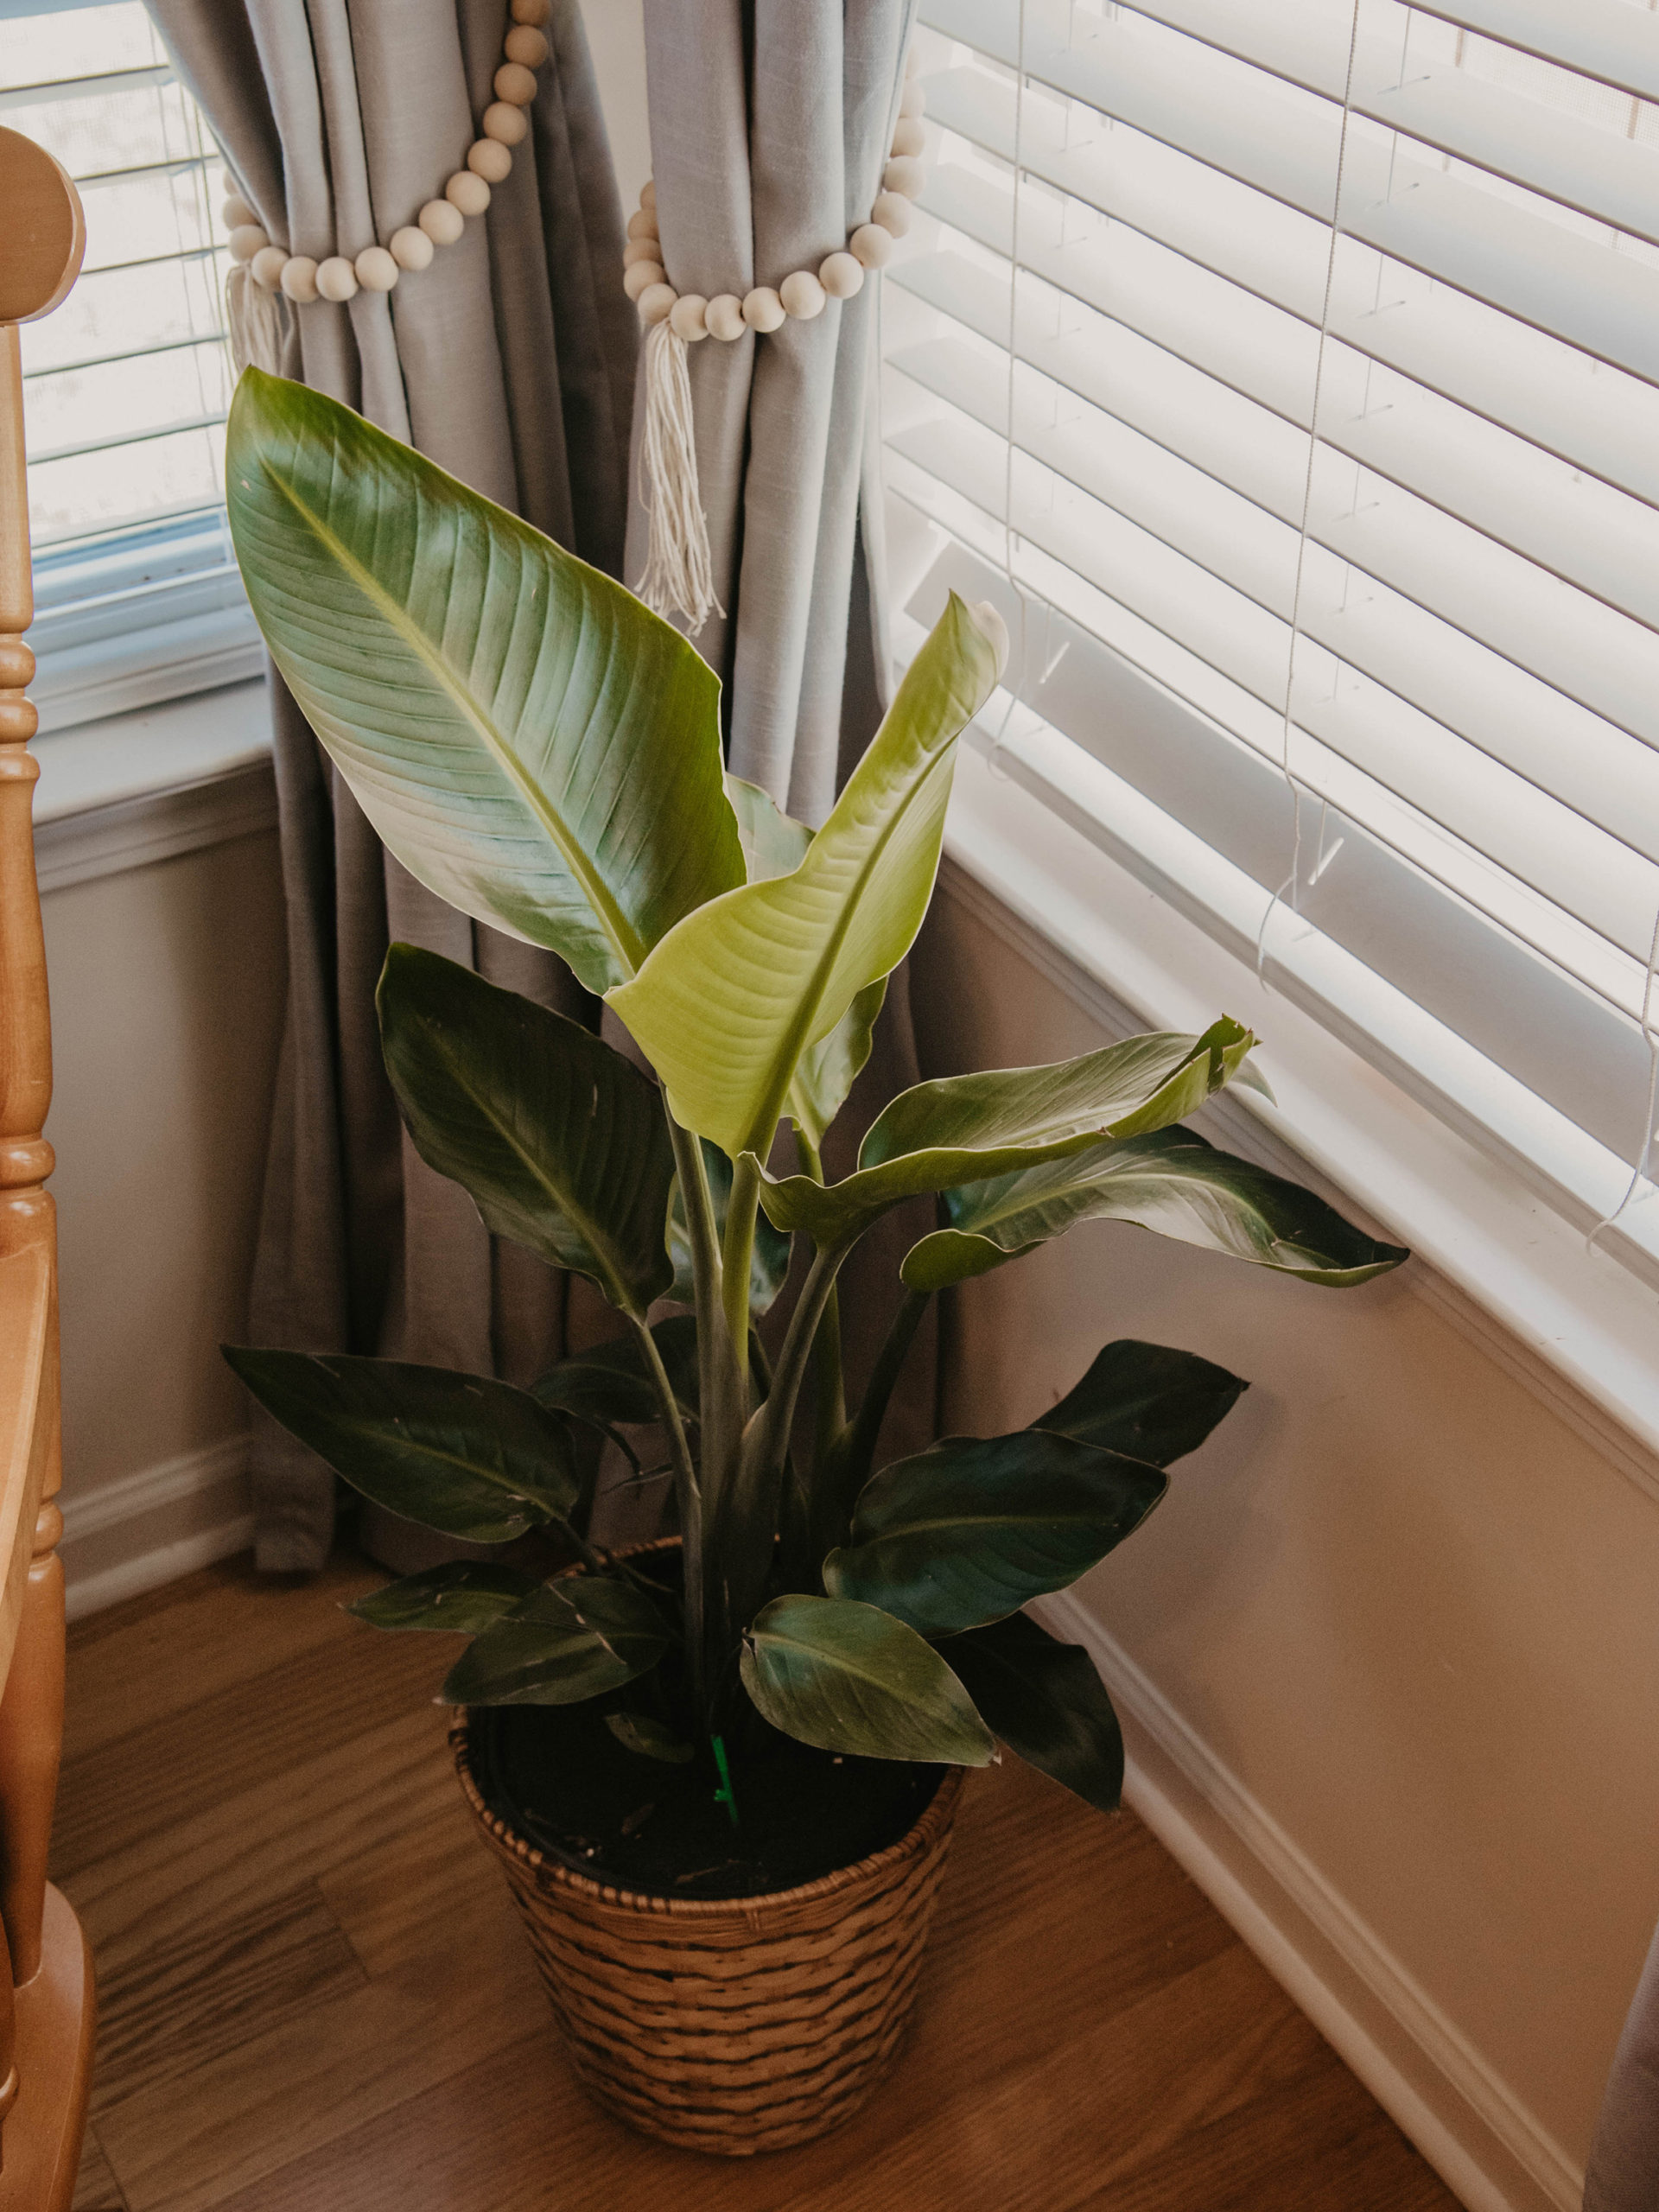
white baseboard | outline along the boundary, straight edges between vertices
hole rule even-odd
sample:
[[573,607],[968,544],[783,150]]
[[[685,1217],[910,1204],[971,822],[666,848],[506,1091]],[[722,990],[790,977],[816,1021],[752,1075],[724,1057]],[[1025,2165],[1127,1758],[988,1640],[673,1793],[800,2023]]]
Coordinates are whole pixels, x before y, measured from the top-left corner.
[[66,1567],[67,1617],[79,1618],[250,1548],[254,1539],[246,1478],[248,1436],[241,1433],[135,1473],[86,1494],[62,1498],[64,1532],[60,1548]]
[[1119,1707],[1130,1755],[1124,1796],[1471,2212],[1579,2212],[1584,2176],[1562,2148],[1332,1885],[1210,1749],[1073,1592],[1040,1600],[1030,1609],[1051,1630],[1087,1648]]

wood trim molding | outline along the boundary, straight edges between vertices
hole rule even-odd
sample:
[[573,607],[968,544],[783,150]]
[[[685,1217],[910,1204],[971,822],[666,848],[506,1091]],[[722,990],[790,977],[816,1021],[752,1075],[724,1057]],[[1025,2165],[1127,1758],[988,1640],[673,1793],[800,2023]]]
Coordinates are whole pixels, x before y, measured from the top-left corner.
[[41,822],[35,830],[35,856],[40,890],[43,895],[80,883],[276,828],[278,820],[273,768],[269,759],[194,783],[161,789]]
[[1129,1753],[1124,1796],[1471,2212],[1579,2212],[1584,2177],[1565,2151],[1333,1886],[1116,1642],[1074,1591],[1039,1600],[1029,1609],[1051,1632],[1086,1648],[1117,1705]]
[[60,1547],[67,1573],[67,1618],[75,1620],[252,1547],[253,1522],[247,1487],[248,1435],[241,1433],[118,1479],[85,1495],[62,1497],[64,1531]]

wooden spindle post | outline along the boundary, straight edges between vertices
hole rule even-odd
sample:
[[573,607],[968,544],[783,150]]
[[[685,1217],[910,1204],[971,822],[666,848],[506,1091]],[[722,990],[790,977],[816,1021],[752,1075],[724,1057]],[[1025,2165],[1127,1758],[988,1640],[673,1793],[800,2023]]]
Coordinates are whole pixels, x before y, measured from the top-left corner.
[[[0,130],[0,1262],[33,1252],[46,1297],[46,1325],[22,1509],[32,1529],[29,1560],[19,1589],[20,1548],[6,1571],[0,1614],[16,1625],[0,1712],[0,2123],[19,2098],[18,2012],[41,1966],[48,1851],[61,1743],[64,1666],[63,1570],[55,1548],[63,1522],[55,1499],[61,1478],[54,1204],[44,1187],[54,1154],[42,1132],[53,1088],[44,944],[33,854],[32,798],[39,766],[27,748],[38,721],[26,692],[35,663],[24,638],[33,615],[19,324],[48,312],[65,296],[78,274],[85,243],[84,219],[74,187],[55,160],[19,134]],[[61,2151],[30,2145],[55,2176],[65,2162]],[[84,2108],[84,2084],[69,2084],[69,2111]],[[50,2185],[53,2202],[67,2201],[60,2176]]]

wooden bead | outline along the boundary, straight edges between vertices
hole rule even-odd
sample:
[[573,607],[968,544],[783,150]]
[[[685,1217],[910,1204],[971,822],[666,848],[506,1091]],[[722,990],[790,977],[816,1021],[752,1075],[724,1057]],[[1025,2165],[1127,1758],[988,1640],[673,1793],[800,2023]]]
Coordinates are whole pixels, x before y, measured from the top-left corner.
[[817,277],[824,293],[830,298],[849,298],[855,296],[863,284],[866,271],[861,262],[849,251],[839,251],[830,254],[820,265]]
[[854,232],[849,242],[849,251],[866,270],[880,269],[891,258],[894,244],[893,233],[874,223],[868,223]]
[[508,61],[499,67],[493,80],[494,92],[499,99],[518,105],[528,105],[536,97],[537,79],[533,71],[518,63]]
[[654,181],[649,179],[642,188],[639,206],[645,210],[654,213],[657,207],[657,191]]
[[878,194],[872,207],[871,223],[886,230],[895,238],[904,237],[909,230],[912,212],[908,199],[891,191],[884,191]]
[[640,322],[647,327],[667,320],[677,304],[677,296],[671,286],[664,282],[649,286],[639,296],[637,302]]
[[223,201],[221,208],[221,217],[227,232],[257,224],[257,213],[239,194],[232,194]]
[[248,263],[271,243],[264,228],[256,223],[237,226],[230,234],[229,249],[232,258],[238,263]]
[[902,118],[918,120],[925,114],[926,100],[925,90],[919,82],[912,80],[906,83],[901,98],[899,114]]
[[547,38],[539,28],[526,24],[516,26],[508,32],[504,41],[504,53],[509,61],[521,65],[533,71],[540,67],[547,60],[550,49]]
[[897,194],[907,199],[914,199],[919,195],[925,183],[925,173],[922,162],[914,157],[898,156],[889,160],[883,169],[883,192]]
[[543,25],[549,21],[550,15],[550,0],[512,0],[511,13],[513,22],[517,24],[537,27]]
[[454,172],[445,183],[444,196],[464,217],[480,218],[489,207],[492,195],[489,185],[483,178],[469,169]]
[[732,343],[743,335],[746,328],[742,302],[734,295],[720,295],[709,299],[704,313],[704,320],[708,334],[720,341]]
[[659,234],[657,215],[653,210],[642,207],[629,217],[626,226],[626,236],[631,240],[644,238],[657,239]]
[[353,265],[358,283],[364,289],[378,293],[389,293],[397,283],[399,274],[398,264],[384,247],[372,245],[356,256]]
[[513,157],[508,148],[493,139],[480,138],[469,149],[467,158],[468,168],[493,187],[502,183],[512,172]]
[[661,261],[661,246],[658,238],[642,238],[628,240],[625,246],[622,266],[626,269],[641,262]]
[[779,328],[785,319],[785,312],[778,290],[768,287],[753,289],[742,301],[743,321],[751,328],[764,334]]
[[896,157],[920,157],[925,151],[926,142],[924,126],[919,120],[900,118],[895,127],[892,144],[892,155]]
[[670,327],[676,335],[689,343],[701,340],[708,335],[705,315],[708,301],[702,296],[692,294],[679,296],[669,316]]
[[267,245],[253,257],[248,266],[251,275],[263,289],[274,291],[280,288],[283,270],[289,257],[285,249],[274,245]]
[[420,209],[417,219],[420,226],[436,245],[449,245],[458,241],[464,231],[464,216],[458,207],[447,200],[436,199],[428,202]]
[[351,261],[342,257],[335,256],[326,258],[319,264],[316,276],[317,289],[321,297],[330,302],[343,302],[353,297],[359,288],[357,275]]
[[648,289],[665,283],[665,271],[661,264],[654,261],[636,262],[625,270],[623,282],[625,290],[630,298],[638,302]]
[[393,233],[388,243],[391,256],[401,269],[414,271],[422,271],[430,265],[435,253],[434,242],[423,229],[412,226],[402,227]]
[[779,289],[779,296],[786,315],[795,320],[812,320],[822,312],[827,300],[824,289],[815,275],[804,270],[796,270],[785,278]]
[[528,136],[529,124],[524,110],[504,102],[494,102],[486,108],[480,127],[484,137],[510,148],[519,143]]
[[281,289],[285,296],[297,303],[312,303],[318,298],[318,264],[313,257],[296,256],[288,258],[281,273]]

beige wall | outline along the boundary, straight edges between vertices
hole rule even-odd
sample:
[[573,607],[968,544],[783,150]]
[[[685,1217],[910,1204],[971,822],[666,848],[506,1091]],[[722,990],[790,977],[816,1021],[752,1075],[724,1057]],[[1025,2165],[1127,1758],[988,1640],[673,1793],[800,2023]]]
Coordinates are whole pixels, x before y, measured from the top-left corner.
[[[1208,1446],[1177,1468],[1170,1495],[1147,1525],[1084,1586],[1088,1605],[1165,1701],[1441,2010],[1484,2066],[1576,2161],[1583,2158],[1610,2056],[1659,1903],[1659,1506],[1398,1276],[1348,1293],[1309,1288],[1116,1224],[1093,1224],[958,1293],[950,1375],[950,1426],[982,1433],[1022,1423],[1072,1384],[1103,1341],[1127,1334],[1191,1348],[1249,1377],[1253,1388]],[[913,995],[929,1071],[1047,1061],[1105,1041],[1087,1014],[947,891],[918,953]]]
[[54,1101],[48,1128],[59,1160],[54,1180],[60,1221],[65,1423],[65,1497],[73,1538],[78,1509],[121,1480],[191,1459],[245,1429],[244,1397],[217,1354],[219,1339],[240,1333],[280,1022],[283,978],[282,900],[276,836],[268,831],[50,891],[42,900],[54,1031]]

